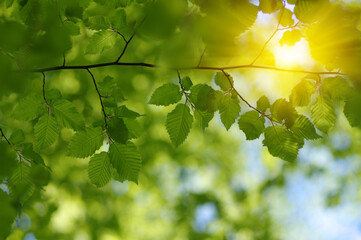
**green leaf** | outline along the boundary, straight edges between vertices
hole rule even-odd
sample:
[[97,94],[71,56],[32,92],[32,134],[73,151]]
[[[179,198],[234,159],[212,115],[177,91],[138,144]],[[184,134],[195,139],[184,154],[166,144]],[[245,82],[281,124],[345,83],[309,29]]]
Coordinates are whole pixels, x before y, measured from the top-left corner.
[[344,78],[340,76],[335,76],[337,77],[329,77],[324,79],[322,85],[322,93],[326,95],[332,100],[333,100],[337,101],[346,99],[349,94],[350,96],[351,91],[351,88],[345,78]]
[[304,79],[294,87],[289,98],[292,105],[295,106],[305,106],[309,105],[311,101],[311,97],[315,92],[316,91],[314,83],[312,83],[309,81]]
[[52,110],[53,113],[57,122],[65,127],[74,129],[75,130],[80,130],[85,128],[85,124],[83,116],[77,112],[75,105],[71,102],[67,100],[63,99],[59,99],[61,100],[57,100],[53,103]]
[[99,127],[95,128],[91,127],[87,127],[84,131],[80,131],[74,134],[74,135],[70,141],[68,149],[68,156],[79,158],[85,158],[90,156],[94,154],[96,150],[98,150],[103,144],[103,132],[101,128]]
[[290,10],[286,8],[282,9],[284,10],[281,10],[278,16],[279,22],[283,27],[288,27],[293,25],[294,24],[294,20],[292,19],[293,15],[293,12]]
[[126,13],[124,9],[118,8],[110,17],[110,21],[113,29],[120,30],[126,27],[127,26],[126,17]]
[[15,170],[12,175],[8,180],[10,193],[13,199],[22,204],[31,197],[35,189],[35,185],[34,184],[31,180],[31,169],[29,165],[24,162],[20,162],[18,167]]
[[334,126],[336,119],[336,115],[334,107],[332,101],[328,98],[324,96],[320,95],[322,96],[318,96],[316,103],[312,106],[311,111],[311,118],[313,122],[316,127],[317,128],[323,132],[326,133],[328,132],[330,128]]
[[189,91],[193,85],[192,81],[191,81],[190,77],[186,76],[187,77],[183,77],[181,81],[183,88],[187,91]]
[[21,152],[24,158],[29,160],[33,162],[31,163],[38,164],[42,164],[40,165],[46,166],[42,157],[37,153],[33,150],[33,144],[29,143],[25,143]]
[[294,9],[294,12],[297,18],[298,19],[303,22],[310,23],[316,21],[319,17],[323,15],[322,12],[325,9],[327,9],[331,6],[328,6],[329,1],[327,0],[298,0]]
[[110,24],[109,19],[105,16],[101,15],[97,15],[95,16],[91,16],[88,18],[87,19],[86,24],[88,28],[95,30],[104,30],[110,28]]
[[260,0],[259,6],[260,10],[264,13],[272,13],[282,8],[283,5],[281,0]]
[[216,91],[211,87],[205,84],[196,84],[198,85],[194,85],[191,89],[190,98],[191,102],[195,105],[195,108],[201,111],[215,112],[217,108],[216,95]]
[[25,141],[25,137],[24,132],[20,129],[18,129],[12,133],[9,139],[9,141],[13,144],[19,144]]
[[297,29],[293,29],[295,30],[286,31],[284,32],[282,37],[279,42],[281,46],[286,45],[284,44],[291,46],[295,45],[296,42],[300,41],[303,35],[301,31]]
[[[215,84],[221,88],[221,90],[226,91],[232,87],[234,83],[233,79],[228,73],[228,76],[230,80],[225,76],[223,72],[217,72],[214,79],[215,80]],[[230,83],[231,80],[232,86]]]
[[267,147],[269,152],[273,156],[278,157],[286,161],[292,162],[296,160],[300,146],[300,140],[295,136],[288,130],[283,126],[273,126],[265,128],[264,135],[265,139],[263,141],[263,145]]
[[302,115],[300,115],[296,120],[294,124],[291,129],[295,134],[303,138],[311,140],[320,138],[320,137],[316,132],[315,128],[311,121],[306,117]]
[[298,116],[296,111],[292,105],[287,101],[284,99],[278,99],[272,104],[271,109],[272,117],[280,122],[284,122],[287,127],[290,128],[294,123]]
[[16,168],[18,164],[17,157],[17,156],[14,150],[4,141],[0,141],[0,151],[1,155],[0,160],[0,183],[5,177],[9,177]]
[[112,165],[117,171],[121,180],[128,180],[133,182],[138,183],[138,176],[141,166],[141,160],[140,155],[136,147],[133,143],[129,142],[126,144],[121,144],[117,143],[111,144],[109,151],[110,160]]
[[262,112],[266,112],[267,109],[270,108],[270,103],[267,97],[266,96],[262,96],[258,99],[257,104],[257,110],[261,111]]
[[43,99],[41,96],[37,95],[29,95],[21,100],[14,110],[13,114],[12,112],[12,117],[18,120],[24,120],[24,121],[28,120],[32,120],[36,118],[41,114],[45,112],[45,106],[43,103]]
[[165,84],[162,86],[156,89],[152,95],[150,100],[149,103],[150,104],[158,105],[167,106],[171,104],[174,104],[180,101],[182,97],[182,93],[180,91],[180,87],[177,85],[170,83],[169,84]]
[[138,122],[137,120],[133,119],[125,118],[123,120],[128,130],[129,134],[128,133],[128,138],[131,139],[137,138],[141,136],[144,130],[143,130],[141,126]]
[[224,95],[224,96],[221,101],[219,108],[220,117],[223,124],[227,130],[232,126],[238,117],[241,110],[238,99],[234,98],[233,99],[231,95]]
[[114,46],[116,42],[116,37],[115,33],[109,30],[104,30],[96,32],[92,35],[88,41],[87,46],[85,52],[87,54],[99,54],[103,52],[105,50]]
[[189,107],[184,104],[178,104],[173,111],[168,114],[167,117],[166,124],[166,128],[172,142],[176,147],[183,143],[187,137],[189,133],[192,126],[193,120],[193,116],[191,115]]
[[209,122],[213,119],[214,115],[214,112],[202,111],[195,109],[194,112],[194,117],[196,121],[196,125],[198,126],[204,131],[206,127],[208,127]]
[[245,133],[247,141],[248,140],[253,140],[258,138],[263,132],[265,128],[264,126],[265,120],[262,116],[259,116],[259,113],[255,111],[250,111],[241,115],[241,116],[238,122],[239,128]]
[[108,131],[107,131],[110,137],[115,141],[121,143],[125,143],[127,142],[129,133],[127,128],[125,124],[124,123],[123,119],[115,117],[108,121]]
[[88,176],[91,182],[98,187],[102,187],[106,185],[111,179],[112,173],[112,169],[108,153],[104,152],[100,152],[102,153],[96,154],[90,159],[88,166]]
[[31,182],[35,184],[37,186],[42,187],[48,185],[49,182],[51,177],[49,170],[49,169],[42,165],[36,164],[37,165],[33,165],[30,170],[30,174],[29,176],[31,180]]
[[0,189],[0,239],[7,239],[7,237],[10,233],[12,228],[12,224],[14,221],[16,217],[16,211],[13,206],[12,201],[12,200],[9,195],[4,192],[4,191]]
[[352,127],[356,127],[361,128],[361,109],[360,105],[361,101],[361,94],[356,92],[355,92],[352,96],[345,101],[344,112],[345,115],[348,121]]
[[45,114],[39,119],[37,123],[34,127],[35,147],[38,151],[40,151],[49,147],[56,141],[59,135],[59,129],[55,119],[51,115]]
[[124,105],[120,106],[115,110],[115,115],[120,118],[129,118],[134,119],[140,116],[140,114],[131,110],[130,110]]

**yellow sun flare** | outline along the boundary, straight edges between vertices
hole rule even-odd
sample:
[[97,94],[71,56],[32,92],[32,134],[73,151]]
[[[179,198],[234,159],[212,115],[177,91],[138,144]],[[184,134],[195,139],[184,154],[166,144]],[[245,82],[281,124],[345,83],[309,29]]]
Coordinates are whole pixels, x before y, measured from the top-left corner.
[[307,41],[303,40],[298,42],[293,46],[284,45],[282,46],[278,45],[273,49],[273,53],[275,57],[276,65],[277,67],[296,68],[298,67],[303,68],[312,67],[314,61],[310,54],[310,52]]

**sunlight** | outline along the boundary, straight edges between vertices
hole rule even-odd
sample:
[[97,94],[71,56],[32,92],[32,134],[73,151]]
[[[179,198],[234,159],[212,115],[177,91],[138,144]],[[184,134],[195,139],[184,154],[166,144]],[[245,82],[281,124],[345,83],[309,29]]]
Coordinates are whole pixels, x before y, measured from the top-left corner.
[[310,52],[307,41],[303,40],[302,40],[298,42],[293,46],[283,45],[284,46],[277,45],[273,50],[277,67],[283,67],[292,68],[299,67],[306,68],[312,66],[314,61],[310,54]]

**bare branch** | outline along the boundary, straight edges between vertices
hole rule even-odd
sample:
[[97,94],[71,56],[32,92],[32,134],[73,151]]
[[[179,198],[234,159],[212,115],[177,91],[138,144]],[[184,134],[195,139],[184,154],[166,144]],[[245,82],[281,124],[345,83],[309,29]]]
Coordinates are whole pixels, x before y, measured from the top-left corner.
[[122,52],[115,62],[116,63],[120,62],[119,61],[125,53],[126,50],[129,44],[132,40],[135,35],[135,31],[130,38],[128,39],[130,40],[126,40],[124,36],[117,31],[118,35],[119,33],[123,38],[125,42],[125,45]]

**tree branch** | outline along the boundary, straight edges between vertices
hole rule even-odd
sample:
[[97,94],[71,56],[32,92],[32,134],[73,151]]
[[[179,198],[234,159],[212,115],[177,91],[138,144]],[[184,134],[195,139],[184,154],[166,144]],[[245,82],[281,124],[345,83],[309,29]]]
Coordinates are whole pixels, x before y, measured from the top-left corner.
[[279,30],[280,30],[279,28],[281,20],[282,19],[285,7],[285,2],[283,2],[283,6],[281,10],[281,12],[276,29],[265,43],[262,48],[258,55],[255,58],[251,63],[250,65],[252,65],[260,58],[268,44]]
[[94,76],[88,68],[86,68],[86,69],[91,76],[93,81],[93,83],[95,87],[96,91],[98,95],[102,110],[104,118],[104,127],[106,130],[108,126],[107,121],[107,117],[101,95],[96,82]]
[[50,114],[50,106],[46,98],[45,91],[46,78],[44,72],[42,72],[43,78],[42,89],[43,93],[43,97],[44,101],[47,106],[48,110],[48,114]]
[[192,103],[189,98],[189,93],[187,93],[183,86],[181,81],[181,77],[180,74],[178,70],[176,70],[177,72],[179,83],[180,86],[182,91],[182,94],[185,96],[186,100],[185,104],[189,103],[193,110],[195,109],[195,107]]
[[135,34],[135,31],[130,38],[128,39],[130,40],[126,40],[124,36],[125,35],[120,34],[117,30],[118,35],[119,33],[123,38],[125,42],[125,45],[122,52],[115,62],[116,63],[120,62],[119,61],[125,53],[126,50],[129,44],[132,40]]
[[[347,75],[344,73],[332,71],[314,71],[304,70],[288,69],[280,68],[272,66],[267,66],[246,64],[246,65],[225,66],[219,67],[206,66],[200,67],[202,66],[189,67],[177,68],[173,67],[167,69],[172,70],[210,70],[217,71],[237,69],[260,69],[278,71],[282,72],[299,73],[311,74],[322,75]],[[162,67],[157,65],[148,63],[132,62],[108,62],[104,63],[85,65],[61,66],[37,69],[28,70],[31,72],[44,72],[62,70],[73,69],[83,69],[87,70],[87,69],[104,67],[109,66],[136,66],[150,68],[155,68]]]
[[222,72],[228,80],[230,84],[231,88],[231,90],[234,90],[235,92],[242,101],[250,108],[254,110],[260,114],[261,116],[270,120],[273,126],[274,121],[270,116],[259,110],[251,105],[247,100],[243,98],[240,94],[234,87],[232,81],[227,73],[223,70],[221,70]]

